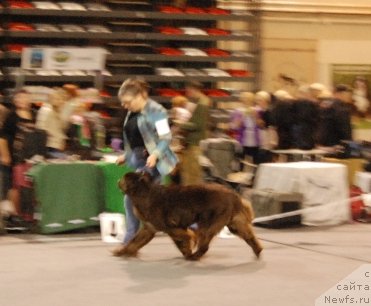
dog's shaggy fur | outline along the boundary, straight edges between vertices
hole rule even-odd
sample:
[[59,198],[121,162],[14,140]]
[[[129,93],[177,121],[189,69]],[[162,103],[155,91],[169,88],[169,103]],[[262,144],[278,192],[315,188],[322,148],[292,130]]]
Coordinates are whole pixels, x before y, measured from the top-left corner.
[[[142,221],[143,225],[130,242],[113,252],[115,256],[135,256],[138,250],[151,241],[157,231],[162,231],[168,234],[182,254],[188,260],[197,260],[207,252],[211,239],[221,231],[224,226],[228,227],[231,232],[246,241],[258,258],[263,248],[254,234],[251,224],[253,214],[250,204],[233,191],[219,185],[206,184],[189,186],[180,186],[176,185],[167,187],[152,183],[148,175],[141,173],[127,173],[119,182],[120,189],[131,197],[136,216]],[[191,231],[190,226],[197,223],[197,229]],[[197,249],[193,252],[193,247]]]

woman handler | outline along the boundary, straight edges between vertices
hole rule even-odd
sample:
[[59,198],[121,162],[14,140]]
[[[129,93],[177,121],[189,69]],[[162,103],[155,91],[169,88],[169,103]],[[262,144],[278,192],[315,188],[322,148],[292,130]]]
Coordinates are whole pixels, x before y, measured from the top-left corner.
[[[123,134],[124,144],[124,154],[117,159],[117,164],[121,164],[125,163],[136,171],[144,170],[150,173],[155,180],[160,181],[165,176],[172,172],[178,162],[176,156],[170,148],[171,134],[168,122],[168,115],[166,109],[159,104],[148,97],[149,86],[144,80],[137,78],[125,80],[117,93],[123,107],[128,110],[124,123],[124,130]],[[132,204],[129,197],[125,195],[124,199],[126,230],[126,234],[123,241],[123,245],[113,251],[113,255],[120,256],[124,247],[134,236],[138,230],[140,223],[134,214]]]

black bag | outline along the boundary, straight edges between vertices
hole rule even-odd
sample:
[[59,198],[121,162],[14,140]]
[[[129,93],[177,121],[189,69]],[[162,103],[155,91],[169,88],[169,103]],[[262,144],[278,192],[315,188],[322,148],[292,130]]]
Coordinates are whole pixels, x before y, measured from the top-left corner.
[[20,155],[20,160],[23,161],[27,159],[29,159],[36,155],[38,155],[46,157],[47,151],[46,142],[47,144],[47,132],[44,130],[38,129],[36,129],[31,132],[28,132],[25,136],[24,142],[23,145],[23,149]]

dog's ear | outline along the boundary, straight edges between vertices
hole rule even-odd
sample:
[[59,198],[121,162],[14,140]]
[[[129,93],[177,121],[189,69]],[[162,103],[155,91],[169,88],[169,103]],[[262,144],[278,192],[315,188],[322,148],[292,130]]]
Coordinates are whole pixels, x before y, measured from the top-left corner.
[[118,180],[118,186],[124,193],[126,189],[128,184],[130,185],[133,180],[135,181],[133,182],[138,181],[138,180],[135,173],[130,172],[125,174]]

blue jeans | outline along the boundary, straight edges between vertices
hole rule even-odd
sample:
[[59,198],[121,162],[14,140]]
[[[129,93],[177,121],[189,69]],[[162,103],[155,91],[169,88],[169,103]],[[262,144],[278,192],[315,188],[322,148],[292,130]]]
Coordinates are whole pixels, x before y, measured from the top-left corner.
[[[139,229],[140,225],[140,222],[134,214],[132,202],[130,198],[126,194],[124,197],[125,216],[126,228],[125,238],[124,236],[123,244],[127,244],[135,235]],[[137,171],[145,171],[149,173],[154,178],[154,182],[159,182],[161,178],[159,173],[156,168],[149,168],[145,167],[148,154],[144,148],[134,148],[133,153],[130,159],[126,162]]]

